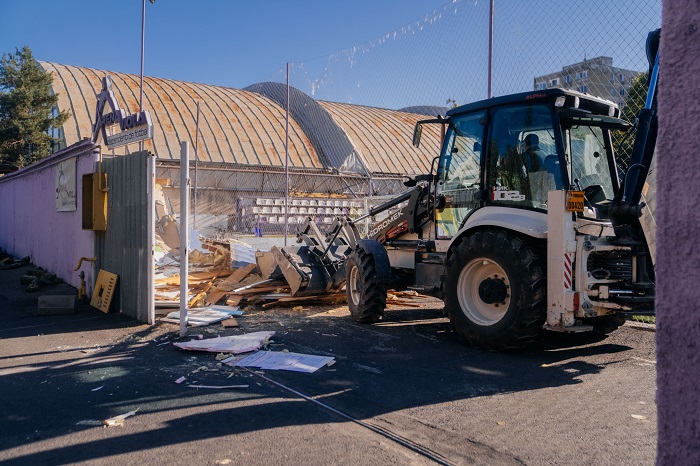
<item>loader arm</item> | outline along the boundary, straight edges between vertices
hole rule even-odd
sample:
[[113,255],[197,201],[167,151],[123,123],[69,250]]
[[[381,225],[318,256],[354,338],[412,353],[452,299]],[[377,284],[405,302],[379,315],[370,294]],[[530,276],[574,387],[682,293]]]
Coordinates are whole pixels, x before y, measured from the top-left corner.
[[640,111],[637,117],[637,131],[634,143],[629,166],[611,208],[610,217],[617,235],[624,237],[638,237],[641,233],[641,226],[639,221],[644,205],[640,200],[654,153],[658,130],[656,93],[659,71],[659,54],[660,28],[648,34],[646,46],[647,57],[649,61],[649,87],[644,107]]

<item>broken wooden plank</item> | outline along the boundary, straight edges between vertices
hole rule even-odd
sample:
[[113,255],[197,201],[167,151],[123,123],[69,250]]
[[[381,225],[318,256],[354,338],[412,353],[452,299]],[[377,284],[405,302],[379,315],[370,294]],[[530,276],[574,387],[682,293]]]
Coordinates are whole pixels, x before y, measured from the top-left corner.
[[417,303],[413,303],[405,300],[393,299],[387,299],[387,305],[403,306],[415,308],[419,308],[423,306]]
[[227,294],[228,292],[225,290],[220,289],[215,287],[209,292],[208,292],[204,302],[207,304],[215,304]]
[[244,289],[233,294],[237,294],[246,296],[248,295],[261,294],[280,291],[285,290],[289,290],[289,287],[284,285],[280,286],[275,285],[273,286],[266,286],[256,287],[248,289]]
[[[216,278],[221,278],[229,276],[232,272],[227,269],[215,269],[210,271],[188,273],[188,282],[191,286],[193,284],[205,283]],[[169,277],[156,278],[155,283],[173,286],[180,286],[180,274],[176,274]]]
[[275,281],[272,279],[266,279],[268,280],[264,280],[253,283],[236,289],[231,292],[231,293],[238,294],[250,289],[258,286],[264,284],[269,283]]
[[244,279],[251,273],[256,269],[256,264],[248,264],[247,266],[237,269],[225,280],[221,283],[227,285],[240,283]]
[[[280,298],[273,302],[266,303],[261,305],[262,308],[267,308],[275,306],[292,306],[300,304],[338,304],[346,301],[346,295],[343,291],[342,293],[335,293],[324,295],[319,295],[284,297]],[[256,298],[260,298],[258,295]]]
[[235,306],[239,304],[243,298],[243,296],[241,295],[229,295],[229,296],[226,301],[226,304],[230,306]]
[[225,320],[224,320],[221,322],[223,327],[228,327],[226,328],[233,327],[239,327],[239,324],[237,320],[233,317],[230,318]]
[[207,286],[205,286],[204,290],[189,301],[188,306],[189,307],[196,307],[195,304],[201,302],[199,301],[204,302],[204,301],[206,294],[213,285],[214,281],[217,277],[216,276],[211,280],[210,280]]

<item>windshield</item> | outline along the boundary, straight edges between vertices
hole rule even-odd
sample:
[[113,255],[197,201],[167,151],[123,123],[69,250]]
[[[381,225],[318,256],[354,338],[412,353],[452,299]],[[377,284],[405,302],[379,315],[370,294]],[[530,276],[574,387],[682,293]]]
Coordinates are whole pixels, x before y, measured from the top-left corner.
[[490,203],[503,206],[543,210],[547,209],[547,191],[562,188],[563,184],[556,147],[554,126],[551,110],[546,104],[524,104],[494,109],[489,146],[486,179],[487,189],[490,194]]
[[610,201],[614,196],[613,182],[610,171],[610,167],[605,144],[605,134],[600,127],[588,126],[573,126],[564,130],[566,148],[567,162],[571,182],[575,188],[584,191],[586,199],[586,206],[591,209],[584,212],[585,217],[593,215],[598,218],[607,218]]
[[481,190],[480,178],[481,150],[484,128],[482,123],[485,113],[479,112],[453,118],[450,124],[438,169],[438,193],[444,198],[444,207],[437,210],[436,215],[437,236],[440,238],[451,237],[457,232],[467,215],[479,206],[478,194]]

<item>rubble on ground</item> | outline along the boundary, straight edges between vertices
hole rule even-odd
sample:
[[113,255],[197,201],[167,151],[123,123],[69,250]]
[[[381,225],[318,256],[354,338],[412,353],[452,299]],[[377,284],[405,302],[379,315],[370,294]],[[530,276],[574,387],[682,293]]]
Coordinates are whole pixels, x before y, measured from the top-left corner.
[[[20,283],[24,286],[27,292],[36,292],[43,286],[61,283],[64,281],[53,273],[47,271],[40,267],[35,267],[26,271],[26,274],[20,277]],[[5,252],[0,247],[0,270],[16,269],[30,264],[31,258],[28,256],[18,260],[11,255]]]

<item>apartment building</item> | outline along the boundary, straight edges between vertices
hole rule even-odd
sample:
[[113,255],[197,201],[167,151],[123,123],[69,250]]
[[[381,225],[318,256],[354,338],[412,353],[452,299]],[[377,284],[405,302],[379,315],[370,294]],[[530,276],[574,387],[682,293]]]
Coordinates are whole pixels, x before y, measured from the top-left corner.
[[546,75],[535,77],[533,86],[535,90],[543,90],[549,88],[558,88],[573,89],[583,93],[591,94],[617,103],[623,109],[631,82],[641,73],[637,71],[614,67],[612,58],[601,56],[563,67],[561,71],[554,72]]

